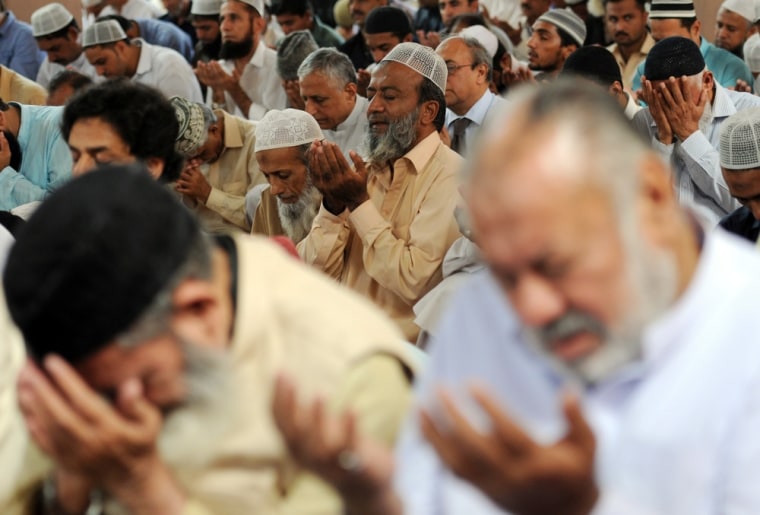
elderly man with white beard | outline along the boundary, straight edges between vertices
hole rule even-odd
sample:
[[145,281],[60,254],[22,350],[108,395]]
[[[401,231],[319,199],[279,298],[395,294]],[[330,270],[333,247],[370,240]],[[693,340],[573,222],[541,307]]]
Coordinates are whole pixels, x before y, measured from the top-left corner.
[[[483,132],[464,194],[472,216],[473,235],[489,268],[461,289],[432,341],[430,361],[416,388],[417,404],[397,448],[395,477],[388,451],[351,431],[350,415],[321,421],[323,431],[317,435],[306,405],[296,410],[296,391],[284,380],[275,394],[274,410],[279,427],[301,462],[328,478],[345,497],[349,514],[479,515],[516,514],[614,515],[631,514],[705,515],[758,513],[760,496],[756,483],[760,460],[760,338],[756,331],[756,293],[760,285],[760,258],[750,245],[722,231],[710,231],[677,202],[668,168],[644,140],[636,137],[616,103],[600,88],[560,81],[512,97],[512,107]],[[339,467],[351,455],[352,468]]]
[[417,301],[442,280],[441,265],[446,251],[460,235],[453,215],[458,196],[456,174],[463,160],[442,142],[438,134],[445,122],[445,94],[447,70],[445,61],[431,49],[415,43],[400,43],[374,69],[368,90],[369,102],[367,113],[369,128],[366,139],[366,164],[356,152],[351,152],[352,169],[336,144],[324,141],[313,143],[310,152],[310,168],[314,184],[323,195],[322,205],[309,234],[297,247],[304,260],[374,301],[396,322],[410,342],[416,341],[420,329],[415,325],[412,308]]
[[309,232],[321,201],[321,194],[314,186],[309,172],[307,153],[312,142],[323,138],[319,125],[311,115],[303,111],[291,109],[281,111],[271,110],[257,123],[255,153],[260,170],[270,185],[261,192],[260,200],[253,217],[252,233],[270,236],[285,235],[295,243],[300,242]]
[[633,117],[633,122],[641,132],[650,138],[654,147],[666,159],[670,160],[674,173],[674,180],[680,202],[689,207],[713,226],[724,216],[739,207],[731,195],[721,173],[718,151],[721,125],[726,118],[743,109],[760,105],[760,99],[750,94],[727,90],[714,80],[712,72],[708,70],[698,46],[688,38],[670,37],[657,42],[646,59],[642,84],[642,98],[649,105]]
[[273,243],[246,235],[209,237],[169,190],[152,179],[142,165],[108,166],[70,182],[44,202],[21,232],[8,259],[3,279],[9,314],[24,338],[30,356],[18,379],[18,402],[34,447],[20,469],[4,462],[3,473],[17,483],[9,500],[2,484],[0,511],[5,515],[25,514],[33,503],[41,513],[97,513],[143,515],[196,515],[301,514],[317,508],[322,514],[341,515],[341,501],[328,487],[295,464],[280,441],[269,408],[277,373],[284,368],[307,390],[328,398],[321,410],[358,410],[357,425],[390,445],[407,408],[409,382],[414,373],[399,332],[374,306],[291,258]]

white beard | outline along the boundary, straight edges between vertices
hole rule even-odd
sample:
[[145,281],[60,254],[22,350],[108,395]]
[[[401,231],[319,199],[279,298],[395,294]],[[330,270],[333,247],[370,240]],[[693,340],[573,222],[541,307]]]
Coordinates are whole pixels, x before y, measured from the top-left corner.
[[289,204],[281,202],[279,198],[277,198],[278,211],[280,222],[287,236],[295,243],[297,243],[304,239],[311,229],[312,223],[319,209],[321,198],[321,194],[312,184],[308,183],[301,195],[295,203]]

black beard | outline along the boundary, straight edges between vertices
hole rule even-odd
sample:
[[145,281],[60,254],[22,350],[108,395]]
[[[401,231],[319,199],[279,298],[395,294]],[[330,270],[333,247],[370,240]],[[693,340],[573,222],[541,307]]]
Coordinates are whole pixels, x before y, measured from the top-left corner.
[[11,155],[9,166],[18,172],[20,169],[22,158],[22,154],[20,146],[16,137],[8,130],[4,130],[3,133],[8,143]]
[[253,39],[248,39],[241,42],[222,42],[221,48],[219,53],[220,59],[236,59],[246,57],[253,49]]

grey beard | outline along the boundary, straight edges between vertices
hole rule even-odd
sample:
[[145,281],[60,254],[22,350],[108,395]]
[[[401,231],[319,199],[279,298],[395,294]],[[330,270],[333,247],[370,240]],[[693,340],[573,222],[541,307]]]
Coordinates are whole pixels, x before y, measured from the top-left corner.
[[366,133],[364,144],[368,161],[377,165],[381,165],[399,158],[411,149],[416,138],[416,127],[419,117],[419,106],[413,111],[403,117],[390,122],[385,133],[381,135],[374,134],[372,128]]
[[702,133],[706,134],[713,120],[713,113],[712,104],[708,101],[705,106],[703,113],[699,121],[699,128]]
[[278,212],[281,224],[287,236],[295,243],[297,243],[304,239],[310,231],[312,223],[318,211],[321,200],[321,195],[317,188],[313,186],[309,177],[306,187],[296,202],[290,204],[281,202],[277,197]]

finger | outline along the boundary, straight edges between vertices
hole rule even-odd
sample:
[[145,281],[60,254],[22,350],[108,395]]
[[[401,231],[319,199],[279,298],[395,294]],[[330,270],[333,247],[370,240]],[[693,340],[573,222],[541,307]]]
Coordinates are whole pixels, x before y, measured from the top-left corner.
[[134,440],[143,440],[146,436],[155,437],[161,424],[161,415],[159,410],[145,397],[142,383],[136,378],[130,378],[119,387],[116,403],[121,414],[125,416],[127,420],[133,422],[132,426],[128,424],[125,427],[126,435]]
[[679,97],[690,106],[691,100],[691,88],[689,88],[688,80],[689,80],[686,76],[682,76],[680,80],[678,95],[680,95],[675,97],[678,102]]
[[365,163],[361,157],[358,153],[352,150],[353,151],[349,151],[349,155],[354,165],[354,170],[366,181],[368,174]]
[[286,442],[290,447],[290,442],[297,440],[296,401],[295,387],[290,379],[281,373],[276,380],[272,406],[275,422]]
[[565,440],[573,442],[585,449],[593,450],[595,447],[595,438],[592,430],[582,413],[581,405],[577,396],[573,394],[566,394],[563,399],[563,410],[568,426],[568,431]]
[[324,154],[331,172],[335,175],[350,173],[351,168],[337,145],[331,142],[326,142],[323,144]]
[[30,393],[31,402],[35,403],[34,412],[42,426],[49,429],[64,431],[70,434],[79,433],[88,426],[88,422],[83,419],[76,410],[71,407],[63,396],[43,374],[35,367],[27,367],[25,374],[25,386]]
[[441,389],[438,394],[438,399],[443,407],[445,416],[448,424],[447,429],[448,436],[459,446],[468,451],[469,454],[477,457],[479,461],[485,461],[489,456],[492,457],[495,450],[489,443],[490,436],[485,435],[474,428],[467,419],[457,407],[450,395]]
[[90,388],[73,368],[59,356],[51,354],[44,359],[44,368],[50,375],[54,383],[67,399],[69,405],[85,418],[92,421],[97,420],[113,412],[110,406],[100,395]]
[[657,92],[659,101],[660,99],[660,104],[663,110],[667,112],[672,111],[676,106],[675,101],[669,88],[669,83],[670,82],[666,81],[660,84]]
[[488,415],[491,420],[494,433],[507,448],[512,453],[519,456],[525,455],[536,447],[535,442],[515,423],[507,416],[499,405],[484,389],[477,387],[473,387],[469,390],[475,399]]

